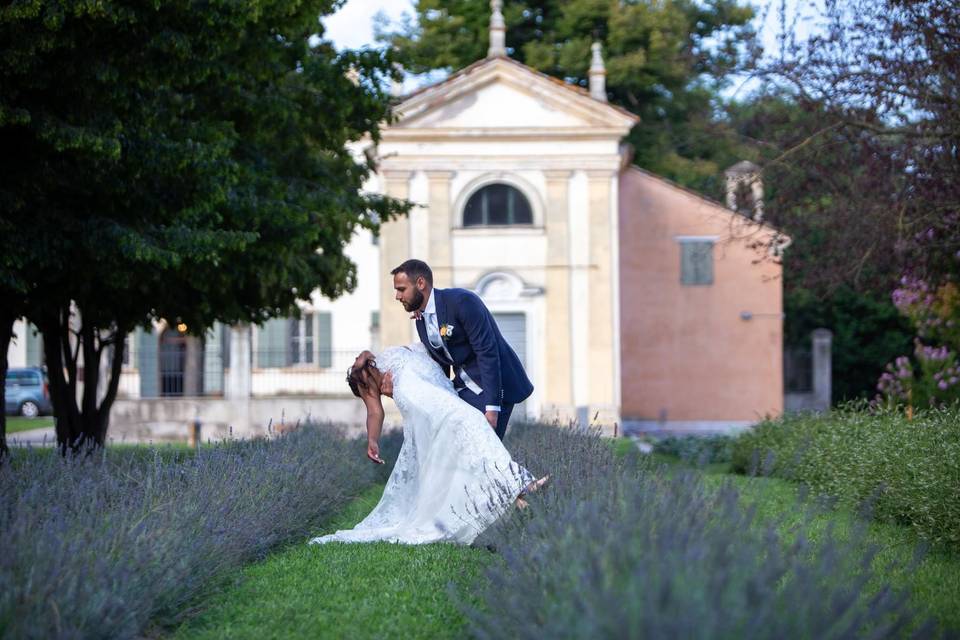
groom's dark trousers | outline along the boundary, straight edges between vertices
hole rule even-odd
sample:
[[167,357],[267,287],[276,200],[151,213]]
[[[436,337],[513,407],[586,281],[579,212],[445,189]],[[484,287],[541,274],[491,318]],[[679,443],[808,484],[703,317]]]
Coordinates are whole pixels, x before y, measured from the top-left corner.
[[[506,428],[513,410],[514,404],[501,404],[497,424],[495,431],[498,438],[502,441],[505,435]],[[480,412],[485,414],[485,402],[483,398],[468,388],[463,388],[458,391],[459,396]]]

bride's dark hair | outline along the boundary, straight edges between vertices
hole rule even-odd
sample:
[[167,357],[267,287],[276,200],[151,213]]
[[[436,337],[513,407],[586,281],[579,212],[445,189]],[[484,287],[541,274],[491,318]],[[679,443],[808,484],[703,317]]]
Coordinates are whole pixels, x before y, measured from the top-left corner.
[[360,388],[367,388],[363,378],[363,372],[368,369],[375,366],[375,360],[371,358],[365,361],[362,367],[358,367],[350,366],[347,371],[346,381],[352,392],[356,397],[360,398]]

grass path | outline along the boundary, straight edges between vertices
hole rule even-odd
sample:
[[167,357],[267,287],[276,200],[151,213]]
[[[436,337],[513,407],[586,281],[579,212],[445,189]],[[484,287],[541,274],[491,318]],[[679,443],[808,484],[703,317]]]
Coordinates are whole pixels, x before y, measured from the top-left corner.
[[[451,584],[463,586],[474,581],[491,555],[486,550],[442,544],[411,546],[377,543],[363,544],[293,545],[239,571],[233,585],[213,597],[199,615],[183,624],[172,636],[179,640],[207,638],[450,638],[461,637],[464,623],[450,597]],[[383,491],[379,484],[354,501],[322,534],[353,526],[373,508]]]
[[6,433],[9,434],[43,428],[54,427],[53,417],[46,417],[28,418],[12,416],[7,416],[6,421]]

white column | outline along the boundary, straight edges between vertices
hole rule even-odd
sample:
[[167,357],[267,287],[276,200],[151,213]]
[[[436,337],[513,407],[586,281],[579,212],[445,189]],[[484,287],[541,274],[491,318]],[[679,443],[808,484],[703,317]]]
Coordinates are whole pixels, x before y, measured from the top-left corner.
[[[412,341],[413,331],[409,315],[396,300],[390,271],[406,260],[412,257],[410,253],[410,223],[405,215],[385,223],[381,226],[380,241],[380,266],[381,290],[380,301],[380,333],[381,343],[385,346],[405,345]],[[412,174],[408,171],[396,171],[388,170],[383,172],[386,194],[394,198],[406,200],[409,196],[409,182]]]
[[610,208],[612,193],[612,171],[607,170],[587,171],[588,179],[590,234],[590,259],[588,307],[590,311],[588,348],[590,373],[589,402],[589,416],[592,421],[595,414],[600,423],[607,424],[617,419],[617,412],[614,403],[614,388],[619,382],[615,377],[614,352],[614,296],[615,292]]
[[453,225],[450,197],[450,183],[455,173],[448,171],[427,171],[428,185],[428,237],[429,255],[424,258],[433,271],[435,284],[440,288],[453,286],[453,260],[451,250],[452,241],[451,232]]
[[544,401],[548,419],[555,416],[564,421],[574,418],[572,379],[571,373],[573,369],[571,322],[571,271],[569,267],[570,241],[569,170],[545,171],[547,190],[547,206],[545,225],[548,240],[546,286],[546,337],[547,345],[546,390]]
[[240,324],[229,327],[230,335],[230,367],[226,377],[224,394],[227,399],[248,399],[252,391],[252,380],[250,334],[250,324]]

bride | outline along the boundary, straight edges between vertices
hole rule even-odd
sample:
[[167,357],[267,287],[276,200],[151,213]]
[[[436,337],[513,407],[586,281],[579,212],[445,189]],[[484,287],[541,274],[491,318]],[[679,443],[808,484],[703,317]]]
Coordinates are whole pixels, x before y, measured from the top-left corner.
[[525,469],[513,461],[484,416],[457,395],[451,382],[419,343],[409,346],[388,348],[378,358],[368,351],[362,352],[348,372],[347,380],[353,393],[362,399],[367,409],[368,456],[373,462],[384,464],[379,454],[379,440],[384,418],[381,393],[393,398],[403,417],[403,442],[397,461],[378,504],[355,528],[311,539],[309,543],[386,541],[409,544],[420,544],[445,541],[469,544],[514,503],[521,508],[526,506],[523,496],[543,486],[549,477],[537,480]]

